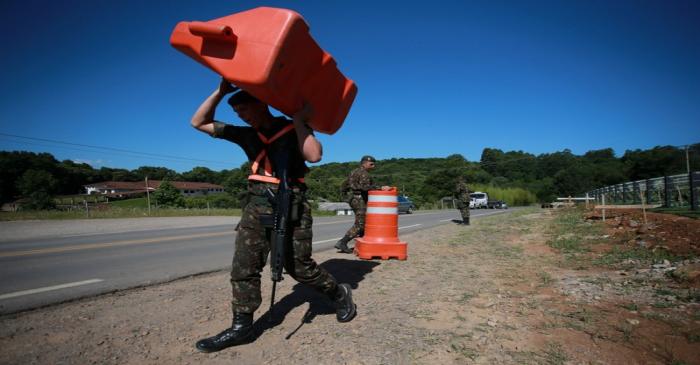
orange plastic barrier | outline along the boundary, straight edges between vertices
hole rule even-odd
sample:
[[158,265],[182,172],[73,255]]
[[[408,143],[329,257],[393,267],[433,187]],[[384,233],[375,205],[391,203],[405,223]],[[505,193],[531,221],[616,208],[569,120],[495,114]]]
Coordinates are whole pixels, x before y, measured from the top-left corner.
[[357,238],[354,250],[356,255],[362,259],[368,259],[379,258],[383,259],[396,258],[400,260],[407,260],[407,243],[399,241],[398,234],[398,209],[397,192],[395,188],[391,190],[387,191],[369,191],[368,196],[367,212],[365,226],[365,234],[362,238]]
[[291,10],[266,7],[261,7],[205,22],[179,22],[171,34],[170,42],[172,46],[221,75],[227,80],[289,116],[301,109],[305,100],[314,107],[314,114],[309,124],[315,130],[332,135],[341,127],[357,93],[357,85],[339,71],[332,56],[319,47],[309,33],[309,27],[299,14]]

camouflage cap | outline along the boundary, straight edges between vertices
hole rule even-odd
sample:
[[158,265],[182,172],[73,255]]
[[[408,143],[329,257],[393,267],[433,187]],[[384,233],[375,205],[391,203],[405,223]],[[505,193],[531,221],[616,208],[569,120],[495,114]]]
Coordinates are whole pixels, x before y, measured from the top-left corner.
[[373,156],[367,155],[366,155],[362,157],[360,162],[364,162],[367,161],[372,162],[376,162],[376,160]]

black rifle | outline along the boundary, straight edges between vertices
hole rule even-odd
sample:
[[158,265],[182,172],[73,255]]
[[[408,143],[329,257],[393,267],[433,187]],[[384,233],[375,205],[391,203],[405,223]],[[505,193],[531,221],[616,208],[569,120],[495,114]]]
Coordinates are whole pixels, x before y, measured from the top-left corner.
[[267,191],[268,198],[272,203],[274,210],[271,239],[270,263],[271,269],[271,278],[273,282],[268,321],[272,321],[273,306],[275,299],[276,284],[283,279],[283,271],[285,256],[285,248],[287,244],[292,239],[293,230],[291,226],[293,194],[288,182],[287,165],[288,159],[285,153],[280,153],[275,162],[275,166],[277,170],[277,176],[280,181],[278,187],[277,193],[273,193],[269,187]]

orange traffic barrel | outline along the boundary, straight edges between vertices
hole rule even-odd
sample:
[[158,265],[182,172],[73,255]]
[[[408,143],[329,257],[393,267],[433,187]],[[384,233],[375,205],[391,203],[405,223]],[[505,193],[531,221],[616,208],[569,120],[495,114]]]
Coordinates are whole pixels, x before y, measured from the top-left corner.
[[310,35],[308,25],[298,13],[285,9],[266,7],[252,9],[204,22],[179,22],[171,34],[170,42],[172,46],[219,74],[227,80],[278,110],[290,116],[300,110],[304,102],[310,103],[315,111],[308,125],[316,131],[333,134],[341,127],[357,93],[357,85],[339,71],[332,56],[321,48]]
[[378,258],[385,259],[395,258],[401,260],[407,260],[407,246],[406,242],[401,242],[398,237],[398,207],[397,192],[394,187],[390,190],[386,191],[378,191],[374,190],[368,192],[368,198],[364,236],[356,239],[356,244],[354,250],[356,255],[362,259],[369,259]]

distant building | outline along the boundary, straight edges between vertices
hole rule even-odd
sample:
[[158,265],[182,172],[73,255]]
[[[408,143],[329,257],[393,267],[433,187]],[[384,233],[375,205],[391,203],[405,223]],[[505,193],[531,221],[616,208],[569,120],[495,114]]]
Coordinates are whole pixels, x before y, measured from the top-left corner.
[[[149,180],[147,187],[145,181],[131,182],[109,181],[84,185],[87,194],[99,194],[111,197],[123,198],[132,195],[142,194],[147,191],[152,192],[157,189],[163,181],[153,180]],[[208,183],[176,181],[168,181],[185,196],[201,196],[211,194],[218,194],[224,192],[224,186]]]

